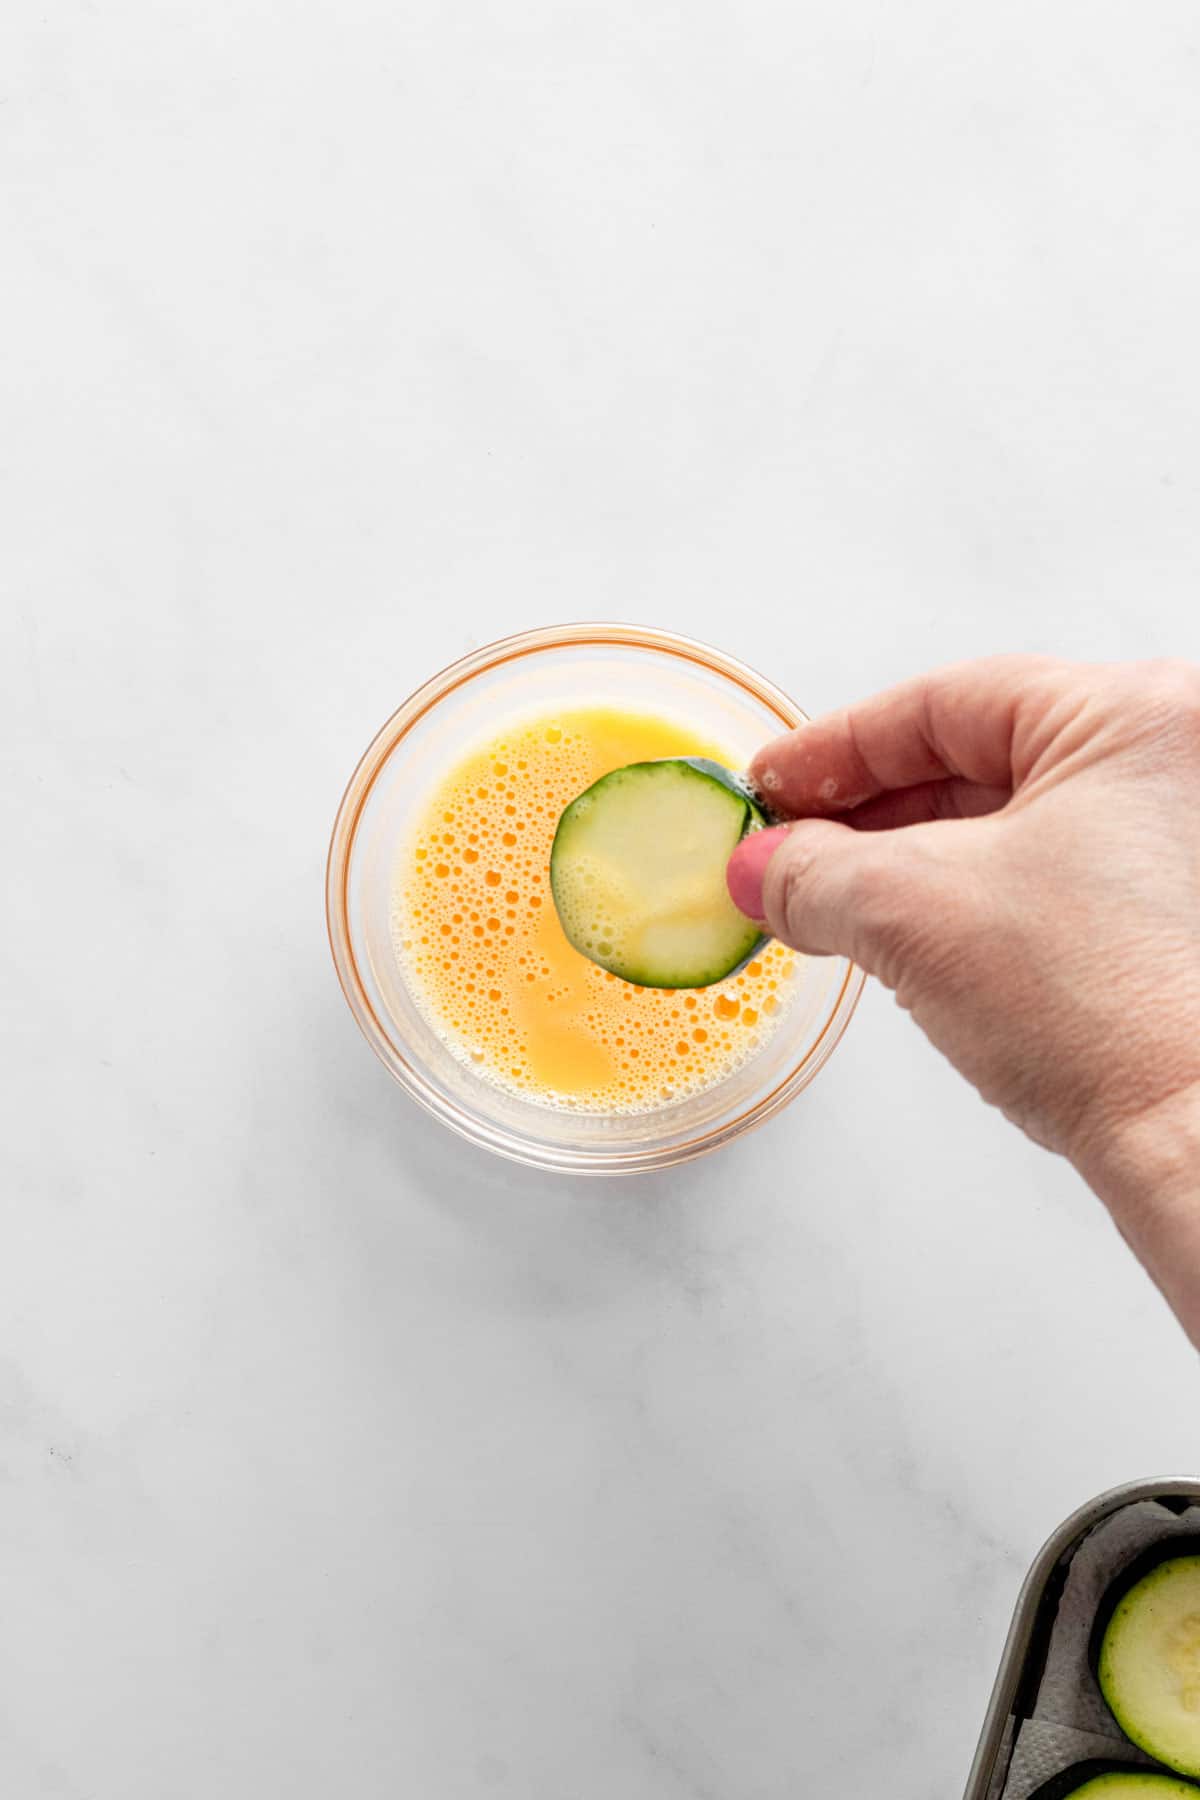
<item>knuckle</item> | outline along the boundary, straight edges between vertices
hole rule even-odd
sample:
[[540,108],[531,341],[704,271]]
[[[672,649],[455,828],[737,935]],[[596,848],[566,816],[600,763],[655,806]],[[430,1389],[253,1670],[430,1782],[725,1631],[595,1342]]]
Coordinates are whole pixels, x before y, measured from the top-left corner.
[[881,977],[889,987],[894,987],[902,970],[920,953],[923,908],[914,878],[891,858],[881,854],[860,857],[838,885],[837,902],[847,921],[849,946],[854,960]]
[[1136,665],[1130,677],[1135,685],[1132,696],[1140,700],[1144,729],[1148,729],[1150,743],[1163,751],[1172,749],[1200,755],[1200,665],[1173,658]]
[[1136,665],[1131,673],[1138,686],[1158,709],[1188,715],[1200,713],[1200,666],[1181,658],[1160,658]]
[[870,858],[862,858],[849,873],[845,885],[845,902],[864,928],[872,937],[884,931],[897,921],[904,879],[903,875]]
[[925,968],[936,943],[936,929],[925,897],[911,877],[901,871],[865,870],[854,899],[857,936],[863,952],[859,959],[869,958],[888,987],[896,988],[904,976]]
[[948,860],[941,841],[919,827],[909,834],[904,857],[863,869],[864,882],[857,900],[862,932],[886,984],[900,992],[935,988],[955,989],[977,957],[990,912],[977,864],[984,840],[969,821],[955,828],[958,843],[969,842],[977,852],[974,857],[958,855]]
[[783,917],[791,934],[802,934],[820,861],[816,846],[808,841],[808,834],[796,832],[789,840],[783,853],[776,856],[768,867],[765,889],[768,917]]
[[1178,659],[1171,659],[1158,666],[1158,683],[1162,699],[1175,713],[1194,725],[1200,720],[1200,666]]

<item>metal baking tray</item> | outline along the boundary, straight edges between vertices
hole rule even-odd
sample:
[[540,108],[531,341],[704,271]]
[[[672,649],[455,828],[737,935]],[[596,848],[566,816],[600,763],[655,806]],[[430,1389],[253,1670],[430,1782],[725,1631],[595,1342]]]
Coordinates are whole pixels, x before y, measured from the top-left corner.
[[1007,1774],[1018,1725],[1032,1710],[1058,1602],[1071,1559],[1083,1539],[1093,1528],[1125,1507],[1142,1501],[1200,1503],[1200,1479],[1178,1477],[1140,1480],[1109,1490],[1083,1505],[1057,1528],[1036,1557],[1020,1591],[963,1800],[987,1800],[1000,1790],[1001,1778]]

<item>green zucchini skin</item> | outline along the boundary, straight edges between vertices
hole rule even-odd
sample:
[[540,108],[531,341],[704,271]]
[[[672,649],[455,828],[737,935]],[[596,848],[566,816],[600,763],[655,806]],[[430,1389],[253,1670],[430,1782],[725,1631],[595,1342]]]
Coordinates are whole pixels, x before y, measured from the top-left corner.
[[1080,1800],[1193,1800],[1200,1791],[1191,1783],[1168,1771],[1096,1759],[1079,1763],[1053,1777],[1035,1791],[1029,1800],[1070,1800],[1077,1795]]
[[[692,767],[728,788],[746,801],[750,815],[742,834],[743,838],[753,830],[773,827],[781,822],[780,816],[767,806],[761,795],[751,785],[746,778],[709,759],[703,758],[682,758]],[[770,940],[769,934],[761,935],[750,951],[728,972],[729,977],[736,975],[760,954],[763,948]]]
[[[1175,1700],[1167,1699],[1157,1714],[1147,1695],[1128,1694],[1127,1685],[1137,1668],[1136,1648],[1131,1654],[1126,1641],[1131,1635],[1136,1643],[1144,1615],[1170,1621],[1173,1575],[1195,1587],[1200,1571],[1200,1538],[1189,1535],[1163,1540],[1136,1557],[1116,1578],[1100,1603],[1089,1646],[1090,1661],[1101,1693],[1115,1720],[1130,1741],[1180,1776],[1200,1777],[1200,1711],[1187,1723],[1183,1737],[1169,1715]],[[1196,1598],[1186,1601],[1187,1617],[1181,1620],[1198,1639]],[[1170,1684],[1184,1682],[1185,1676],[1178,1664],[1165,1673],[1162,1686],[1165,1695]],[[1168,1623],[1150,1626],[1161,1636]],[[1190,1680],[1194,1687],[1200,1680],[1200,1671]]]
[[[742,778],[710,759],[683,757],[631,764],[603,775],[565,808],[556,830],[550,857],[550,884],[559,920],[569,941],[582,954],[620,978],[645,988],[696,989],[730,978],[752,961],[769,939],[734,909],[724,887],[723,864],[738,841],[769,823],[770,815]],[[714,785],[737,801],[737,807],[720,821],[738,829],[729,842],[720,842],[720,868],[711,873],[712,902],[702,901],[707,913],[702,923],[726,939],[725,949],[699,950],[694,961],[675,948],[674,956],[653,956],[588,936],[573,872],[581,855],[586,861],[590,842],[587,818],[599,805],[607,808],[608,827],[611,833],[622,787],[633,785],[634,804],[648,793],[646,781],[658,771],[671,772],[676,782],[670,791],[664,784],[662,829],[668,837],[680,805],[687,804],[688,785],[677,780],[685,772],[700,785],[696,791],[701,811],[713,812],[711,801],[703,801],[703,789]],[[660,847],[658,829],[623,847],[617,860],[636,888],[640,846],[645,843],[647,856]],[[660,860],[659,874],[669,887],[671,870],[664,870]],[[629,928],[637,927],[636,909]],[[654,910],[646,899],[647,916]]]
[[1088,1658],[1092,1672],[1098,1679],[1103,1640],[1117,1608],[1131,1590],[1165,1562],[1184,1557],[1200,1556],[1200,1535],[1187,1533],[1164,1539],[1140,1552],[1116,1575],[1101,1597],[1090,1634]]
[[[709,759],[703,758],[685,757],[673,760],[680,761],[723,786],[746,802],[752,816],[761,827],[770,827],[782,821],[767,805],[758,791],[754,789],[746,778]],[[758,828],[748,825],[747,829]]]

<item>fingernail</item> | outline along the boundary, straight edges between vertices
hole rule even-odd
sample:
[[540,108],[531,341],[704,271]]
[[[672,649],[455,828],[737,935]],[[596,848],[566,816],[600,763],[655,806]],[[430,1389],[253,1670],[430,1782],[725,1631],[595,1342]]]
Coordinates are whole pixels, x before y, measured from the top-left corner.
[[789,827],[785,825],[757,831],[743,839],[734,852],[727,866],[726,877],[729,894],[740,911],[756,921],[764,919],[763,888],[766,869],[771,857],[788,834]]

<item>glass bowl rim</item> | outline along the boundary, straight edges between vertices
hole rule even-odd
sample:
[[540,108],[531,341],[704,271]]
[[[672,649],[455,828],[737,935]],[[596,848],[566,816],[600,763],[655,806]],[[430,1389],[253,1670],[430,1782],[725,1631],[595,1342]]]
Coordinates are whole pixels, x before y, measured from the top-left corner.
[[537,1142],[473,1113],[434,1087],[419,1066],[398,1052],[383,1027],[363,982],[350,934],[348,890],[351,859],[357,828],[375,783],[391,755],[420,720],[477,675],[541,651],[578,647],[626,647],[655,650],[699,665],[738,685],[776,714],[786,730],[808,718],[783,691],[738,660],[701,642],[666,630],[618,622],[573,622],[533,629],[487,643],[441,669],[414,691],[378,730],[350,776],[335,817],[326,866],[326,926],[336,974],[350,1011],[369,1044],[399,1085],[428,1112],[465,1139],[518,1163],[562,1173],[625,1174],[678,1165],[707,1153],[773,1117],[817,1075],[844,1034],[865,986],[865,973],[850,961],[820,1032],[795,1065],[774,1087],[740,1112],[676,1144],[651,1144],[643,1149],[568,1146]]

